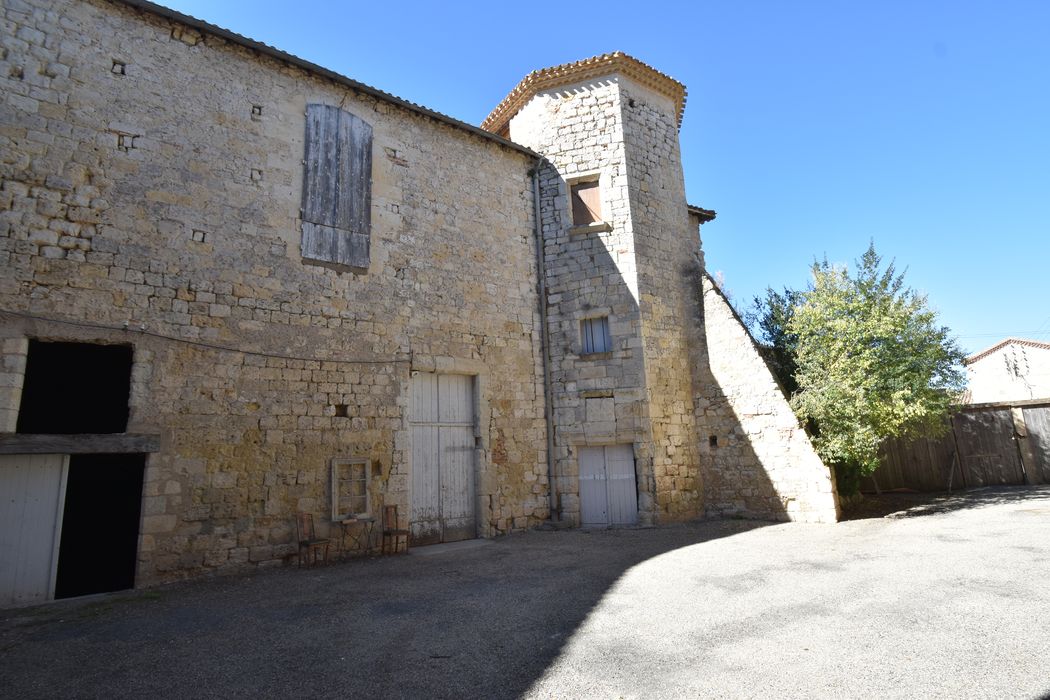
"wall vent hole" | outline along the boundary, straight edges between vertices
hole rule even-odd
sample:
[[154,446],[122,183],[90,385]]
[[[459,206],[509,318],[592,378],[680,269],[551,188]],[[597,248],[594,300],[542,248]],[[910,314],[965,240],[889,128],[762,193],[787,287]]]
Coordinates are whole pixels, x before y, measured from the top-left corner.
[[263,107],[260,105],[255,105],[253,104],[251,108],[251,115],[252,119],[256,120],[260,119],[263,113]]
[[334,412],[335,417],[348,417],[348,405],[344,404],[334,404],[335,414]]
[[192,230],[192,239],[194,242],[198,242],[202,243],[206,241],[207,235],[206,231],[198,230]]
[[716,435],[713,435],[709,436],[709,446],[712,447],[717,447],[718,445],[718,439]]
[[126,65],[124,62],[113,60],[112,64],[111,73],[119,75],[126,75]]

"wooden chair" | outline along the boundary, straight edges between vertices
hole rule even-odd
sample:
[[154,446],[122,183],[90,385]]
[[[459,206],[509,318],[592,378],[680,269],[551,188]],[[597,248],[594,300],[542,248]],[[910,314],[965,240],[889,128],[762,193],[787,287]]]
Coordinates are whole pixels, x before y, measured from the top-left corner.
[[307,565],[316,563],[318,550],[322,550],[324,563],[327,564],[330,541],[330,538],[316,538],[312,513],[297,512],[296,521],[299,549],[299,567],[303,565],[305,550]]
[[410,530],[399,528],[398,505],[385,505],[383,511],[382,553],[387,553],[387,543],[391,541],[392,545],[391,553],[395,553],[399,551],[399,538],[404,536],[405,540],[405,550],[407,553],[409,546],[409,539]]

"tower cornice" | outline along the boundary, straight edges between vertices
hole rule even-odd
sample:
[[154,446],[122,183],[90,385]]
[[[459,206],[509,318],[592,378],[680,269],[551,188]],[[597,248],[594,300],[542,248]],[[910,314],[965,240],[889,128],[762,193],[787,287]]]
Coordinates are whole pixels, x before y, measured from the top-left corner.
[[668,98],[674,103],[678,127],[681,126],[686,99],[686,88],[684,84],[644,63],[622,52],[618,51],[531,72],[498,104],[481,124],[481,128],[498,135],[505,135],[510,121],[533,97],[543,91],[615,73],[619,73]]

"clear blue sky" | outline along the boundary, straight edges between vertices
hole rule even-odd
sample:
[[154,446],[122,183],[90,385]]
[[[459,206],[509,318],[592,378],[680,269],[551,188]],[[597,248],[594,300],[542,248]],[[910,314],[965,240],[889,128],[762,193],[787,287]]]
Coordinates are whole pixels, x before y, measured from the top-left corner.
[[873,239],[879,252],[908,268],[907,282],[925,293],[967,351],[977,351],[1008,335],[1050,340],[1050,3],[1043,0],[808,2],[722,0],[684,3],[536,3],[372,2],[168,0],[170,7],[241,33],[427,107],[477,125],[528,71],[615,50],[625,51],[684,82],[689,92],[681,139],[689,202],[718,210],[718,220],[703,229],[709,270],[721,273],[738,307],[769,286],[804,287],[813,257],[852,263]]

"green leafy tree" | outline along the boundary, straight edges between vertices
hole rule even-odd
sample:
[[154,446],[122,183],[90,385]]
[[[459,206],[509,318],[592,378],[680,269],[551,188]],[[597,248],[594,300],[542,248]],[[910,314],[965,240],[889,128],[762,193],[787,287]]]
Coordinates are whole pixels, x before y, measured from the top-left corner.
[[797,352],[797,335],[788,331],[788,324],[793,316],[795,307],[802,302],[803,292],[785,287],[782,294],[767,286],[765,297],[754,296],[752,307],[743,315],[745,321],[757,339],[763,346],[764,354],[771,369],[784,391],[790,396],[796,392],[798,387],[795,377],[797,370],[796,356]]
[[961,366],[964,355],[945,327],[937,325],[937,314],[929,308],[926,297],[904,286],[904,273],[898,273],[892,262],[884,269],[872,243],[858,262],[853,277],[845,267],[834,266],[825,261],[812,265],[813,284],[794,308],[785,330],[794,336],[797,390],[790,401],[798,416],[816,422],[815,448],[825,461],[835,465],[847,482],[839,487],[847,493],[854,491],[860,475],[872,473],[877,468],[879,447],[887,438],[943,434],[952,405],[958,400],[965,381]]

